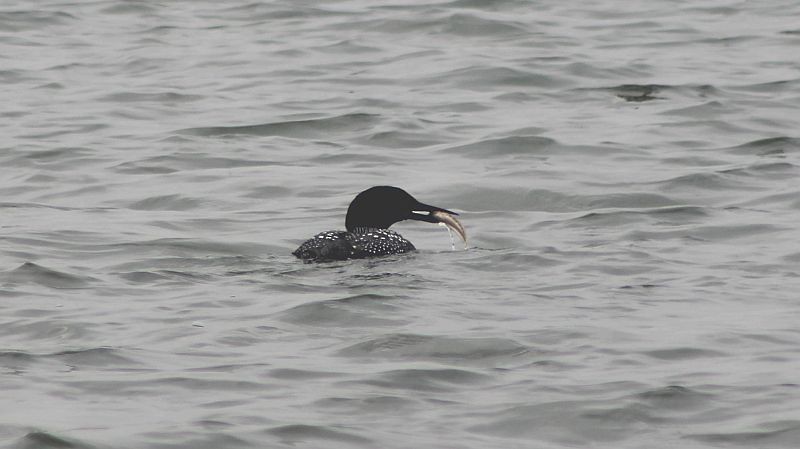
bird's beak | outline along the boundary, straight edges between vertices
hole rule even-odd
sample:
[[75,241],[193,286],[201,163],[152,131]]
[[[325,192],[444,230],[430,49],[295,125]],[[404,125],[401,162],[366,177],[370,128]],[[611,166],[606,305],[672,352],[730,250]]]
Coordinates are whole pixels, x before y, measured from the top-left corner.
[[414,207],[409,218],[413,220],[423,221],[431,223],[438,223],[441,221],[432,214],[435,212],[440,212],[452,215],[458,215],[457,213],[434,206],[427,205],[422,203],[417,203]]
[[418,203],[411,213],[410,219],[432,223],[441,223],[457,233],[466,244],[466,232],[463,226],[455,217],[457,213],[441,208],[420,203]]

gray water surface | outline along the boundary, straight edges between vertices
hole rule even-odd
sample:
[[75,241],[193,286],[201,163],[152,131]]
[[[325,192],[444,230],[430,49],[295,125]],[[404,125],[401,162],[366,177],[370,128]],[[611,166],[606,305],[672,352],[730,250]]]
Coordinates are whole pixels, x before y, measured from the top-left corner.
[[[3,1],[0,16],[0,448],[79,448],[797,448],[800,438],[800,6],[796,1],[413,1],[41,1]],[[452,249],[446,230],[422,222],[402,222],[392,228],[415,243],[418,253],[328,264],[302,264],[289,253],[316,232],[343,228],[347,204],[361,189],[384,184],[401,186],[424,202],[458,211],[470,237],[468,250]]]

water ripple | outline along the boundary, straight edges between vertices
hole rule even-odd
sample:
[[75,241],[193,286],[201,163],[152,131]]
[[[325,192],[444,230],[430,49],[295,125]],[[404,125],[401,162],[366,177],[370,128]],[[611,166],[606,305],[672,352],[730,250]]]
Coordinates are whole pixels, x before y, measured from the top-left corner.
[[324,138],[337,133],[349,133],[370,130],[379,120],[379,116],[374,114],[356,113],[320,119],[296,120],[241,126],[224,126],[191,128],[178,131],[181,133],[209,137],[220,137],[238,135],[271,136],[314,138]]
[[416,359],[478,361],[486,359],[512,357],[525,354],[529,349],[513,340],[472,338],[455,338],[431,336],[412,334],[390,334],[352,345],[341,350],[340,355],[351,357],[370,357]]
[[0,274],[5,282],[14,283],[31,283],[51,288],[60,289],[70,289],[85,288],[89,286],[95,279],[89,276],[82,276],[51,269],[41,266],[31,262],[27,262],[11,271]]

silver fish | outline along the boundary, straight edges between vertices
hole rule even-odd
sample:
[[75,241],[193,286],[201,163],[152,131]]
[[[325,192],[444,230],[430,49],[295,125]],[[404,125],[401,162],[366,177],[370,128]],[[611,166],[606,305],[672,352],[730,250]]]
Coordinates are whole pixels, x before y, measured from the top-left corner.
[[452,215],[445,212],[439,211],[435,211],[430,213],[434,217],[441,223],[456,232],[463,241],[465,249],[467,248],[467,239],[466,232],[462,224]]

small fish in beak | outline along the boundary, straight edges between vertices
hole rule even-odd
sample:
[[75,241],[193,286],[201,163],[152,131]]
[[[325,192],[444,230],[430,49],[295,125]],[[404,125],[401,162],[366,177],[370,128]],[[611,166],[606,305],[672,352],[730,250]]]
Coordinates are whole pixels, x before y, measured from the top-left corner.
[[438,222],[444,225],[457,233],[464,243],[464,248],[467,249],[467,239],[466,232],[462,224],[452,215],[446,212],[440,211],[431,211],[431,216],[435,218]]

